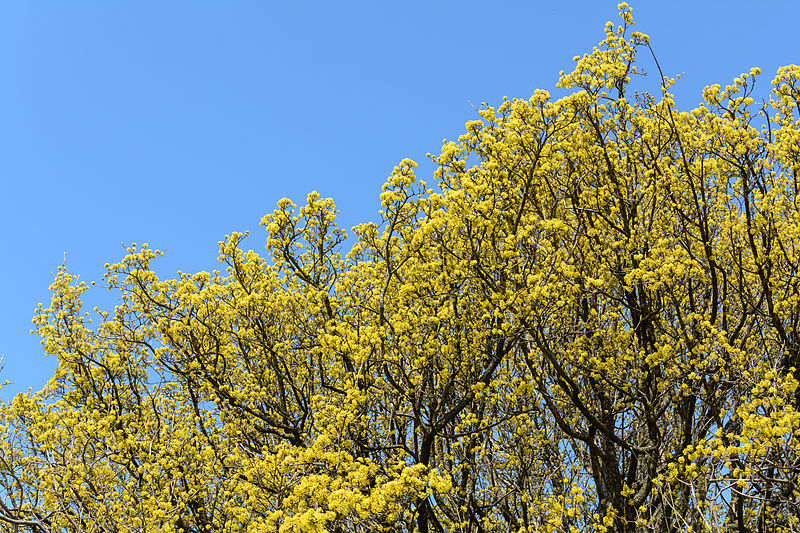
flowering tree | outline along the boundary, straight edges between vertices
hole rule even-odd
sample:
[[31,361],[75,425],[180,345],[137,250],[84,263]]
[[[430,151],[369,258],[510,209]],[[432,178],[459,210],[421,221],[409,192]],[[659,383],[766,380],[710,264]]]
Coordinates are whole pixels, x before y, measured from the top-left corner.
[[115,310],[83,313],[80,298],[89,287],[63,268],[56,275],[50,307],[40,307],[34,320],[46,352],[58,356],[58,371],[41,393],[20,395],[0,410],[0,522],[6,530],[42,532],[216,531],[349,532],[800,531],[800,392],[795,374],[800,362],[800,204],[800,66],[779,68],[769,102],[756,104],[751,96],[758,68],[726,85],[706,87],[703,105],[689,112],[678,111],[669,90],[674,80],[663,76],[660,97],[628,92],[639,52],[650,52],[648,36],[632,31],[631,9],[620,4],[621,25],[607,24],[605,39],[558,82],[574,92],[554,102],[546,91],[481,109],[457,142],[447,142],[436,157],[436,192],[414,176],[415,163],[406,159],[395,168],[381,195],[380,223],[355,227],[355,243],[345,257],[333,202],[312,192],[302,208],[285,199],[261,221],[267,232],[267,257],[242,247],[244,235],[235,232],[220,243],[221,270],[161,280],[150,267],[161,252],[133,244],[122,261],[109,265],[103,284],[120,294]]

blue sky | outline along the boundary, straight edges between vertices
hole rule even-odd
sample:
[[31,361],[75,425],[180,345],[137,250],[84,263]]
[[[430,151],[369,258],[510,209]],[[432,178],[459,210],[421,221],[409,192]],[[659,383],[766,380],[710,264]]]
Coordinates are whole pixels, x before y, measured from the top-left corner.
[[[443,138],[456,138],[482,101],[498,105],[503,96],[526,97],[537,88],[554,89],[559,70],[570,70],[573,56],[590,50],[603,36],[604,22],[617,19],[617,0],[454,2],[259,2],[251,1],[23,2],[0,2],[0,295],[0,352],[6,359],[0,378],[16,382],[0,391],[0,397],[44,385],[57,363],[44,355],[36,337],[28,333],[35,304],[49,301],[48,285],[66,253],[66,266],[87,281],[101,279],[104,263],[124,256],[121,243],[144,242],[167,252],[158,265],[159,274],[216,269],[217,241],[232,231],[252,230],[248,246],[263,251],[264,239],[257,222],[284,196],[301,202],[311,189],[335,198],[344,228],[375,218],[381,185],[396,163],[407,156],[421,163],[420,178],[430,177],[424,154],[438,151]],[[683,74],[675,90],[680,108],[695,107],[704,84],[725,83],[754,66],[762,67],[761,90],[765,92],[778,66],[800,62],[796,25],[800,17],[800,3],[793,0],[734,1],[632,1],[637,29],[649,35],[665,74]],[[107,295],[94,295],[100,302],[113,306]]]

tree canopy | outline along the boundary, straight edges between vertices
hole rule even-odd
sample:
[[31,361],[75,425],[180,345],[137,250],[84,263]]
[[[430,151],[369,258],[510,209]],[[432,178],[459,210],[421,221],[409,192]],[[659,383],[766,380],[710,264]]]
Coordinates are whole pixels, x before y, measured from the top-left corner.
[[98,284],[118,293],[114,309],[84,312],[81,299],[90,286],[62,267],[56,274],[49,306],[40,306],[33,320],[46,352],[59,358],[57,372],[41,392],[20,395],[0,407],[0,520],[6,531],[57,532],[242,531],[311,532],[543,532],[800,531],[800,398],[796,370],[800,364],[800,65],[779,68],[768,101],[754,102],[755,68],[724,86],[706,87],[702,106],[687,112],[678,110],[670,90],[676,79],[659,75],[660,95],[632,91],[643,54],[652,55],[648,36],[634,31],[630,8],[621,3],[619,24],[607,23],[604,40],[559,79],[568,95],[555,100],[544,90],[480,109],[463,134],[440,149],[432,188],[415,176],[415,162],[403,159],[382,188],[379,221],[354,227],[354,239],[346,242],[333,201],[312,192],[300,208],[286,198],[261,221],[267,233],[265,256],[244,247],[245,234],[233,233],[219,243],[220,270],[160,279],[150,266],[162,252],[134,244]]

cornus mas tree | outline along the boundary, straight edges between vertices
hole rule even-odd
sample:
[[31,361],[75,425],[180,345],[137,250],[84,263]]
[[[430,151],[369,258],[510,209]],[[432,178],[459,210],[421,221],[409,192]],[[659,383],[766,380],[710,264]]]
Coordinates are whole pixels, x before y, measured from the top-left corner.
[[622,3],[620,25],[607,24],[605,39],[558,82],[573,93],[554,102],[545,91],[482,109],[457,142],[447,142],[435,160],[437,193],[415,178],[413,161],[400,162],[383,188],[380,221],[355,227],[355,243],[345,257],[333,202],[312,193],[302,208],[285,199],[261,221],[267,232],[266,257],[243,247],[244,234],[233,233],[220,243],[221,270],[162,280],[150,268],[159,251],[133,246],[122,260],[109,266],[104,284],[120,293],[118,306],[91,319],[81,308],[81,296],[89,287],[63,268],[56,275],[50,307],[40,307],[34,319],[46,351],[58,357],[57,373],[40,393],[20,395],[0,410],[0,522],[7,531],[60,532],[208,531],[349,532],[800,531],[800,392],[795,374],[800,362],[800,204],[800,66],[779,68],[768,103],[755,103],[751,96],[758,70],[704,91],[705,104],[687,113],[677,110],[665,77],[658,98],[628,90],[641,52],[650,55],[648,36],[631,31],[631,10]]

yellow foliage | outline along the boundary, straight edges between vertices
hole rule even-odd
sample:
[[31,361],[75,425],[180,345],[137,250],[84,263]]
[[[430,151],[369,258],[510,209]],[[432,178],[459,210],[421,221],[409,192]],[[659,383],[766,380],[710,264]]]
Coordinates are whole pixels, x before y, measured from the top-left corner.
[[800,505],[800,394],[795,374],[800,362],[800,66],[779,68],[768,104],[756,105],[752,96],[757,68],[727,85],[706,87],[703,105],[689,112],[678,111],[669,90],[676,80],[663,77],[659,97],[628,91],[650,37],[633,31],[631,9],[620,3],[620,24],[607,23],[604,40],[557,83],[574,92],[556,101],[545,91],[482,108],[457,141],[446,141],[435,161],[434,189],[416,177],[414,161],[402,160],[382,188],[380,222],[358,225],[348,254],[333,201],[311,192],[302,207],[285,198],[261,222],[266,231],[266,256],[242,247],[246,234],[233,233],[219,243],[220,269],[159,280],[150,265],[162,252],[133,244],[100,283],[120,296],[115,309],[95,310],[96,326],[82,309],[82,294],[91,287],[61,267],[55,277],[50,305],[40,306],[33,321],[46,352],[58,358],[58,370],[42,392],[20,395],[0,408],[0,521],[7,530],[97,532],[203,531],[354,532],[797,531]]

